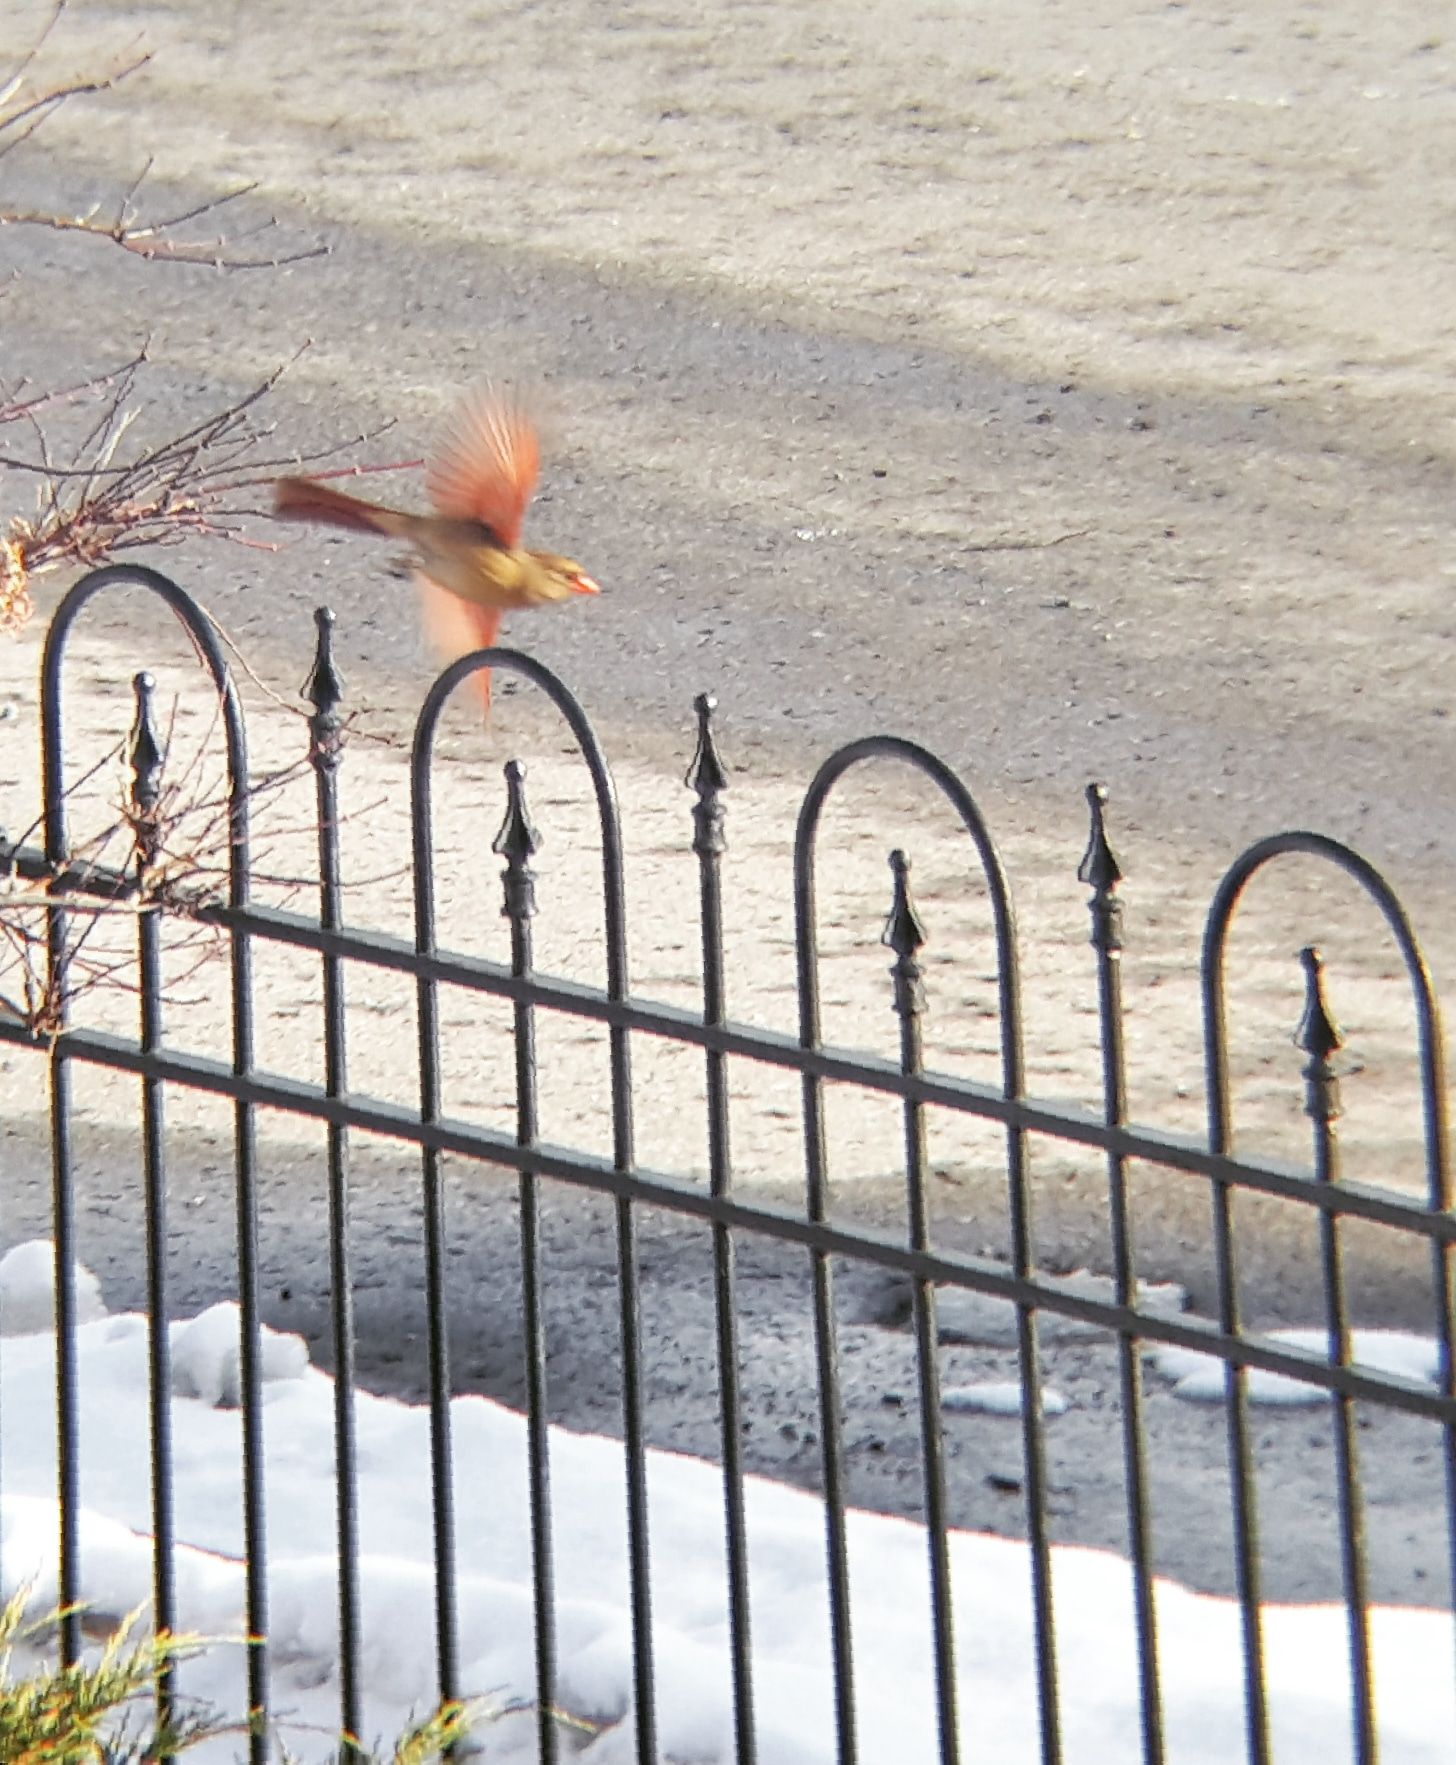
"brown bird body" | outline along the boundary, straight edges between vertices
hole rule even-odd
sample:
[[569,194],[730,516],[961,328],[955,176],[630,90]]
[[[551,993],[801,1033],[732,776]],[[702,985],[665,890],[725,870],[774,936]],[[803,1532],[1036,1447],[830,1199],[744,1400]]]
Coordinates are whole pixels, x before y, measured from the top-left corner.
[[[600,592],[578,563],[555,553],[525,549],[518,544],[525,511],[540,467],[535,431],[522,413],[487,394],[465,404],[427,472],[427,491],[437,513],[421,516],[360,499],[314,479],[286,476],[275,483],[274,513],[278,517],[387,536],[409,545],[426,632],[446,662],[494,643],[504,613]],[[475,676],[487,708],[490,700],[489,672]]]

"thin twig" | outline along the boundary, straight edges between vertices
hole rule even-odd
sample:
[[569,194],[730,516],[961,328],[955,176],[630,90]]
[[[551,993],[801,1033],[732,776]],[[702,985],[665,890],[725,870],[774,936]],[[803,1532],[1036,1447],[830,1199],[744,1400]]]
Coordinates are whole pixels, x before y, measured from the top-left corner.
[[[138,196],[153,167],[149,159],[117,202],[113,220],[100,219],[97,209],[83,215],[16,206],[0,207],[0,226],[27,226],[103,239],[142,259],[204,266],[222,271],[274,268],[326,256],[332,248],[323,243],[265,254],[239,251],[227,234],[196,240],[179,235],[182,230],[251,194],[258,186],[251,181],[149,222],[139,214]],[[36,77],[38,58],[65,10],[65,0],[58,0],[49,19],[0,84],[0,159],[27,143],[51,116],[71,100],[105,93],[133,76],[151,60],[150,53],[138,48],[126,51],[102,70],[47,82]],[[279,225],[271,214],[237,237],[256,238]]]
[[[44,123],[59,107],[72,98],[100,94],[112,89],[146,65],[151,59],[150,53],[140,53],[130,62],[119,62],[107,72],[89,77],[83,76],[44,89],[0,112],[0,138],[13,130],[8,139],[0,139],[0,159],[31,138]],[[7,83],[7,90],[13,92],[23,81],[13,80]]]
[[[202,771],[215,737],[222,701],[215,694],[210,716],[189,742],[190,754],[179,754],[178,704],[170,707],[160,753],[157,801],[145,811],[136,803],[130,779],[123,775],[108,823],[87,839],[71,843],[66,857],[36,877],[21,877],[12,865],[0,880],[0,1010],[21,1019],[36,1035],[57,1035],[62,1024],[62,1003],[101,990],[134,994],[138,989],[135,951],[116,947],[109,931],[147,912],[166,911],[170,925],[193,928],[169,939],[170,962],[183,958],[183,967],[170,978],[164,998],[183,1003],[179,991],[221,946],[222,932],[207,916],[225,900],[233,831],[234,796],[227,778],[210,785]],[[246,793],[251,807],[276,796],[311,769],[308,755],[250,779]],[[254,883],[283,890],[285,901],[312,885],[311,880],[267,867],[268,852],[255,850],[249,873]],[[46,930],[49,910],[62,903],[73,928],[59,965],[52,967]],[[65,793],[68,799],[126,754],[127,741],[112,745]],[[291,828],[285,824],[270,826],[271,836],[286,838]],[[119,842],[126,846],[119,863],[108,858]],[[31,828],[17,847],[35,835]]]
[[21,396],[28,390],[29,382],[22,380],[0,395],[0,426],[32,416],[53,405],[70,402],[115,385],[126,376],[132,375],[148,358],[149,345],[144,343],[133,358],[118,368],[96,374],[67,386],[42,391],[27,399]]
[[[167,261],[224,270],[274,269],[330,255],[333,246],[323,243],[269,255],[241,256],[230,253],[225,236],[197,241],[172,238],[167,230],[177,223],[171,219],[143,225],[121,216],[116,222],[105,222],[92,215],[67,215],[49,211],[0,207],[0,226],[28,226],[104,239],[147,261]],[[224,193],[191,213],[200,215],[244,194],[253,186]],[[255,231],[262,231],[277,223],[270,219]]]

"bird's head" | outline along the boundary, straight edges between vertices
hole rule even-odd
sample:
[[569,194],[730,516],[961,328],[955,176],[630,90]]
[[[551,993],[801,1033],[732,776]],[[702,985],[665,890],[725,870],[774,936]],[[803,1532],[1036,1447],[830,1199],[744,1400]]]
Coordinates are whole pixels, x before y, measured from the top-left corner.
[[600,593],[599,585],[573,560],[557,554],[533,551],[531,558],[536,567],[530,590],[532,600],[550,602],[565,600],[575,595],[595,595]]

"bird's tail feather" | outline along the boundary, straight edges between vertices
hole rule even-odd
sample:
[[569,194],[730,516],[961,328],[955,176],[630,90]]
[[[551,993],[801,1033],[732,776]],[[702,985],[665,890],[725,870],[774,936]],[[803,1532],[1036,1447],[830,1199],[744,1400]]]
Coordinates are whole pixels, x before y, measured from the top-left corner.
[[348,530],[397,535],[400,519],[395,512],[339,491],[318,481],[299,477],[284,477],[276,481],[274,497],[274,515],[280,518],[323,524]]

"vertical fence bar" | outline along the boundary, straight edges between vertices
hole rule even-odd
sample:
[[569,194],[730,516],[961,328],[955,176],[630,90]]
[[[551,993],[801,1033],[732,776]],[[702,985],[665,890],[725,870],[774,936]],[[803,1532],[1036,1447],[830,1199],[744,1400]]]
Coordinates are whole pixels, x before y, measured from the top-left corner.
[[[1399,924],[1395,927],[1412,982],[1417,1016],[1426,1174],[1426,1203],[1433,1213],[1449,1213],[1454,1205],[1449,1154],[1444,1033],[1432,979],[1412,934]],[[1456,1398],[1456,1250],[1433,1236],[1431,1243],[1433,1321],[1437,1342],[1439,1387],[1448,1402]],[[1447,1546],[1448,1603],[1456,1607],[1456,1421],[1443,1425]]]
[[[615,1201],[623,1375],[623,1424],[628,1516],[629,1575],[633,1621],[634,1704],[639,1765],[657,1765],[657,1728],[650,1560],[650,1542],[641,1343],[640,1290],[635,1213],[630,1198],[620,1195]],[[602,828],[608,997],[624,1003],[629,995],[624,868],[620,826],[610,780],[593,735],[582,747],[596,784]],[[635,1161],[629,1031],[623,1024],[612,1024],[609,1033],[612,1103],[614,1169],[624,1175],[632,1171]]]
[[[951,1568],[949,1557],[945,1459],[938,1366],[938,1336],[933,1282],[916,1276],[912,1288],[934,1648],[939,1749],[942,1765],[957,1765],[960,1757]],[[927,937],[909,891],[909,858],[899,849],[890,855],[894,900],[880,941],[896,954],[892,969],[895,1010],[900,1022],[900,1063],[902,1073],[913,1077],[924,1071],[921,1021],[925,1005],[923,971],[917,956]],[[924,1104],[907,1096],[903,1105],[909,1227],[911,1248],[924,1253],[931,1249],[927,1172],[928,1162]]]
[[[60,1659],[62,1666],[74,1665],[81,1650],[78,1523],[80,1442],[76,1351],[75,1232],[71,1137],[72,1115],[71,1067],[59,1035],[51,1048],[50,1077],[56,1364],[56,1410],[58,1534],[58,1587]],[[68,924],[58,909],[48,912],[48,1001],[57,1030],[62,1030],[68,1017]]]
[[[456,1592],[456,1537],[451,1416],[444,1204],[440,1152],[426,1145],[421,1151],[434,1548],[436,1644],[438,1691],[442,1702],[460,1697]],[[411,802],[416,951],[431,956],[437,949],[430,761],[433,733],[448,689],[438,680],[420,713],[412,755]],[[429,1125],[439,1120],[441,1104],[438,983],[422,970],[416,982],[421,1121]]]
[[[141,1080],[147,1274],[149,1406],[153,1551],[153,1627],[158,1636],[175,1630],[174,1517],[168,1270],[168,1225],[163,1082],[149,1075]],[[127,754],[131,772],[130,809],[138,888],[143,904],[137,918],[141,1045],[146,1053],[158,1052],[163,1042],[162,907],[148,896],[148,883],[160,846],[159,810],[164,759],[154,722],[154,680],[142,671],[133,678],[136,711]],[[174,1671],[165,1663],[157,1675],[156,1710],[158,1730],[166,1734],[174,1716]],[[168,1749],[158,1759],[171,1759]]]
[[[1433,1212],[1450,1212],[1453,1202],[1446,1142],[1444,1063],[1440,1024],[1422,1017],[1422,1073],[1427,1121],[1427,1202]],[[1449,1402],[1456,1399],[1456,1295],[1453,1290],[1456,1262],[1453,1247],[1433,1238],[1431,1248],[1433,1307],[1438,1349],[1438,1377],[1441,1393]],[[1456,1421],[1443,1425],[1447,1542],[1448,1601],[1456,1607]]]
[[[1056,1651],[1054,1595],[1048,1519],[1048,1476],[1046,1467],[1045,1424],[1037,1319],[1033,1306],[1017,1301],[1018,1371],[1022,1394],[1022,1438],[1026,1483],[1026,1509],[1032,1590],[1042,1765],[1059,1765],[1063,1757],[1060,1693]],[[1019,985],[1008,890],[999,867],[986,858],[995,914],[1000,992],[1003,1096],[1018,1100],[1026,1094]],[[1012,1271],[1020,1282],[1031,1279],[1034,1268],[1034,1223],[1025,1129],[1008,1124],[1006,1140]],[[987,837],[982,855],[995,854]]]
[[[1374,1723],[1363,1521],[1354,1403],[1346,1393],[1336,1392],[1332,1396],[1343,1583],[1347,1610],[1355,1734],[1358,1765],[1375,1765],[1378,1754]],[[1306,979],[1306,1004],[1294,1042],[1309,1058],[1303,1070],[1306,1086],[1305,1110],[1312,1122],[1316,1182],[1326,1187],[1339,1183],[1338,1145],[1335,1124],[1341,1112],[1338,1084],[1331,1059],[1344,1042],[1325,1001],[1321,952],[1311,946],[1300,952]],[[1319,1218],[1329,1352],[1340,1366],[1348,1366],[1352,1355],[1338,1217],[1321,1208]]]
[[[1225,1406],[1234,1529],[1235,1570],[1243,1639],[1246,1757],[1253,1765],[1269,1765],[1270,1751],[1265,1675],[1257,1512],[1245,1365],[1230,1361],[1225,1366]],[[1205,930],[1202,959],[1202,978],[1209,1148],[1216,1155],[1232,1154],[1233,1141],[1223,961],[1225,936],[1235,903],[1257,860],[1258,846],[1249,850],[1225,876],[1211,906]],[[1215,1174],[1210,1183],[1219,1332],[1235,1339],[1242,1333],[1230,1184]]]
[[[1438,1348],[1438,1380],[1441,1393],[1449,1403],[1456,1399],[1456,1298],[1453,1294],[1453,1278],[1456,1274],[1456,1258],[1450,1245],[1433,1240],[1431,1248],[1435,1319]],[[1456,1606],[1456,1421],[1443,1425],[1444,1447],[1447,1548],[1448,1600]],[[1447,1191],[1440,1211],[1450,1211],[1449,1178],[1444,1174],[1431,1176],[1432,1190],[1441,1184]]]
[[[1144,1765],[1162,1765],[1165,1752],[1152,1568],[1151,1523],[1141,1369],[1136,1338],[1119,1331],[1118,1344],[1125,1477],[1139,1667],[1140,1713]],[[1089,843],[1076,875],[1090,888],[1091,942],[1096,953],[1105,1122],[1111,1128],[1125,1125],[1127,1117],[1121,954],[1123,946],[1121,903],[1116,893],[1123,874],[1107,837],[1104,814],[1107,791],[1095,782],[1085,790],[1091,818]],[[1137,1280],[1124,1157],[1110,1149],[1107,1161],[1110,1226],[1115,1300],[1120,1308],[1136,1307]]]
[[[240,1402],[243,1444],[243,1486],[250,1753],[250,1765],[267,1765],[270,1754],[269,1626],[265,1486],[265,1446],[262,1413],[261,1324],[258,1231],[256,1110],[252,1103],[240,1098],[235,1105],[235,1172],[240,1321]],[[231,989],[234,1074],[251,1077],[255,1062],[251,937],[236,921],[231,930]],[[250,866],[247,841],[247,796],[250,786],[246,767],[230,780],[229,906],[246,909],[250,895]]]
[[[753,1697],[749,1566],[742,1444],[743,1426],[736,1305],[735,1243],[731,1228],[715,1219],[712,1230],[724,1480],[725,1534],[737,1765],[754,1765],[757,1755]],[[693,849],[699,863],[705,1023],[718,1026],[726,1022],[721,866],[726,844],[722,796],[727,787],[727,772],[717,748],[712,722],[716,699],[705,693],[697,696],[698,743],[685,783],[695,793]],[[705,1056],[710,1188],[714,1197],[727,1198],[732,1186],[728,1068],[724,1053],[710,1049]]]
[[[354,1300],[350,1252],[348,1128],[331,1122],[327,1128],[331,1326],[335,1368],[334,1406],[336,1533],[337,1552],[342,1743],[341,1765],[362,1761],[362,1688],[360,1674],[361,1602],[359,1568],[358,1485],[355,1396],[356,1381]],[[324,606],[315,613],[317,636],[315,659],[302,693],[314,708],[309,721],[311,762],[315,775],[320,888],[319,899],[320,925],[333,933],[344,929],[339,831],[338,774],[343,752],[343,723],[339,712],[345,687],[333,657],[334,614]],[[348,1094],[344,965],[335,954],[321,957],[326,1095],[337,1098]]]
[[[80,1653],[78,1526],[80,1441],[77,1408],[76,1319],[74,1273],[75,1251],[72,1139],[72,1074],[65,1041],[71,1002],[69,915],[52,896],[47,905],[46,1018],[52,1036],[49,1069],[52,1163],[52,1218],[54,1250],[58,1536],[58,1587],[60,1660],[63,1667],[73,1665]],[[54,875],[68,859],[64,785],[58,620],[48,634],[42,693],[44,855]]]
[[[845,1510],[841,1396],[832,1264],[828,1252],[816,1247],[810,1252],[825,1513],[826,1553],[834,1682],[838,1765],[856,1765],[858,1751],[849,1566]],[[795,847],[795,905],[801,1047],[816,1051],[822,1043],[816,939],[816,897],[813,836],[818,810],[812,789],[801,809]],[[806,1172],[806,1213],[811,1222],[824,1225],[829,1219],[829,1187],[823,1083],[817,1075],[805,1072],[802,1085]]]
[[[523,1340],[527,1379],[528,1474],[533,1575],[538,1747],[542,1765],[556,1765],[558,1733],[554,1718],[556,1671],[554,1576],[549,1457],[549,1421],[538,1177],[524,1168],[519,1175]],[[508,799],[505,818],[491,849],[504,858],[502,915],[510,925],[512,975],[523,979],[533,972],[532,920],[536,911],[535,874],[529,862],[540,848],[540,836],[530,818],[525,797],[525,768],[515,759],[505,765]],[[534,1005],[519,998],[513,1007],[517,1110],[517,1143],[523,1147],[535,1146],[539,1135]]]
[[[1252,1765],[1267,1765],[1270,1757],[1265,1679],[1258,1527],[1245,1365],[1229,1362],[1225,1374],[1225,1403],[1234,1530],[1235,1570],[1243,1637],[1247,1756]],[[1232,1151],[1228,1076],[1222,1037],[1224,1014],[1221,972],[1215,987],[1204,973],[1205,1039],[1210,1050],[1208,1084],[1210,1151],[1225,1155]],[[1211,1184],[1218,1325],[1222,1335],[1237,1338],[1241,1333],[1240,1312],[1230,1184],[1215,1175]]]

